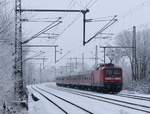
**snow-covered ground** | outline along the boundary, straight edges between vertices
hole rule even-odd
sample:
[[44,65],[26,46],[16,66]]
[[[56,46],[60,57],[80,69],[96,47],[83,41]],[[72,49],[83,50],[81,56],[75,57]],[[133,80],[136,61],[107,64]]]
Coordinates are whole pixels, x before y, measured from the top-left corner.
[[[63,109],[70,114],[86,114],[88,113],[84,111],[79,108],[76,107],[46,92],[39,89],[40,87],[41,88],[51,93],[60,97],[85,109],[95,114],[104,114],[102,113],[109,114],[146,114],[148,113],[136,110],[121,106],[119,106],[105,102],[100,101],[88,98],[67,92],[61,91],[53,88],[56,87],[55,83],[46,83],[48,84],[44,84],[38,85],[28,86],[29,94],[28,104],[29,106],[29,114],[48,114],[46,113],[53,114],[60,114],[65,113],[61,110],[55,105],[49,101],[44,97],[40,94],[40,93],[44,94],[46,97],[55,103]],[[143,105],[150,106],[150,102],[148,101],[142,101],[134,99],[128,98],[119,97],[112,95],[100,94],[102,93],[86,92],[89,93],[101,96],[103,96],[115,99],[121,100]],[[31,95],[31,94],[35,94],[33,95],[39,99],[36,101],[34,101]],[[134,93],[134,95],[139,95],[139,94],[138,93]],[[148,97],[150,97],[150,95],[145,95]],[[37,90],[40,92],[39,94],[36,90]],[[141,97],[143,95],[141,94],[140,94]],[[135,107],[136,109],[136,106],[132,106]],[[80,90],[75,90],[78,91]],[[81,91],[84,92],[86,91]],[[126,92],[121,92],[124,93]],[[144,107],[143,110],[145,109]],[[39,88],[37,88],[38,86]],[[145,96],[144,94],[143,96]],[[127,92],[126,93],[127,95]],[[149,110],[150,112],[150,109]]]
[[128,94],[138,96],[146,97],[150,98],[150,94],[144,94],[134,91],[124,90],[119,93],[124,94]]
[[[48,101],[42,96],[35,91],[33,90],[29,87],[28,86],[29,94],[28,103],[29,111],[28,109],[28,114],[61,114],[61,111],[57,110],[57,108],[52,104]],[[37,97],[40,99],[38,101],[34,101],[31,96],[31,92],[32,93]]]

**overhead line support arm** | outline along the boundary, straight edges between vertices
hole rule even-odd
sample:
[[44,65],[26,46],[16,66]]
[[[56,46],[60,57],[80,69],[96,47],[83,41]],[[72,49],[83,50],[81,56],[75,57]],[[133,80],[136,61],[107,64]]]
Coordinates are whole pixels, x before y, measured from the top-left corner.
[[[100,34],[109,27],[117,21],[116,16],[117,18],[116,14],[105,26],[104,24],[104,27],[99,30],[94,36],[89,39],[90,40],[85,41],[85,38],[83,44],[86,45],[88,43],[98,35]],[[86,20],[85,19],[85,21],[86,21]]]
[[133,48],[135,47],[129,46],[100,46],[100,48]]
[[23,9],[19,10],[21,9],[16,9],[16,11],[21,12],[80,12],[84,13],[85,12],[89,12],[89,10],[88,9],[84,10],[72,10],[62,9],[64,10],[58,9]]
[[58,45],[23,45],[23,47],[58,47]]
[[[16,11],[21,12],[79,12],[83,14],[83,45],[85,45],[86,44],[85,39],[85,29],[86,17],[86,13],[90,12],[89,11],[89,9],[83,10],[68,10],[54,9],[16,9]],[[26,43],[25,41],[24,43]],[[27,42],[28,42],[28,41],[27,40]]]

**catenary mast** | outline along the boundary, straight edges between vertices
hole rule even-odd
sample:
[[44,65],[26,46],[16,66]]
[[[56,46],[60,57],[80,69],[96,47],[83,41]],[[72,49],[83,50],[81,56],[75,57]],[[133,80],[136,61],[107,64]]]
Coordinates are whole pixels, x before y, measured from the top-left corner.
[[15,64],[14,68],[15,80],[15,92],[16,100],[22,100],[23,98],[23,79],[22,64],[22,42],[21,44],[22,40],[22,25],[21,21],[22,17],[21,6],[21,0],[15,0]]

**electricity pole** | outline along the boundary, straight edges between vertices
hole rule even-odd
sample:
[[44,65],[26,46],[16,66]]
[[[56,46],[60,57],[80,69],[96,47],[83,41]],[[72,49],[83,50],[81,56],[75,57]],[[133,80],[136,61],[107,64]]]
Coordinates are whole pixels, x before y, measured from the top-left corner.
[[82,53],[82,70],[84,73],[84,53]]
[[72,58],[70,56],[70,75],[71,77],[72,68],[72,64],[73,66],[72,62]]
[[104,47],[104,65],[106,61],[106,47]]
[[75,67],[77,70],[78,66],[78,60],[76,56],[75,61]]
[[133,26],[133,36],[132,45],[133,47],[132,52],[132,56],[133,70],[133,75],[132,73],[133,77],[134,79],[135,77],[135,81],[138,77],[137,67],[137,63],[136,50],[136,28],[137,27]]
[[20,12],[21,8],[21,0],[15,0],[15,64],[14,68],[15,82],[15,99],[18,100],[23,100],[24,91],[23,90],[23,79],[22,64],[22,25],[21,21],[22,17],[22,13],[17,11],[18,9]]
[[55,64],[57,60],[57,49],[56,48],[58,47],[55,47]]
[[40,84],[42,81],[41,82],[42,76],[42,64],[40,62],[40,78],[39,76],[40,80]]
[[95,70],[97,68],[98,60],[98,46],[96,44],[95,55]]

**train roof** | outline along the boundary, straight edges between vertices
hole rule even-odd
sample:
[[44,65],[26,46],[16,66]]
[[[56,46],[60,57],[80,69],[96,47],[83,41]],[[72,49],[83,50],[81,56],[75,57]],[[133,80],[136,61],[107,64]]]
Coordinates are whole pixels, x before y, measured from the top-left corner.
[[113,65],[115,64],[109,63],[105,63],[107,64],[100,64],[97,68],[96,70],[99,70],[100,68],[104,69],[102,68],[110,68],[115,67],[116,68],[120,68],[120,67]]

